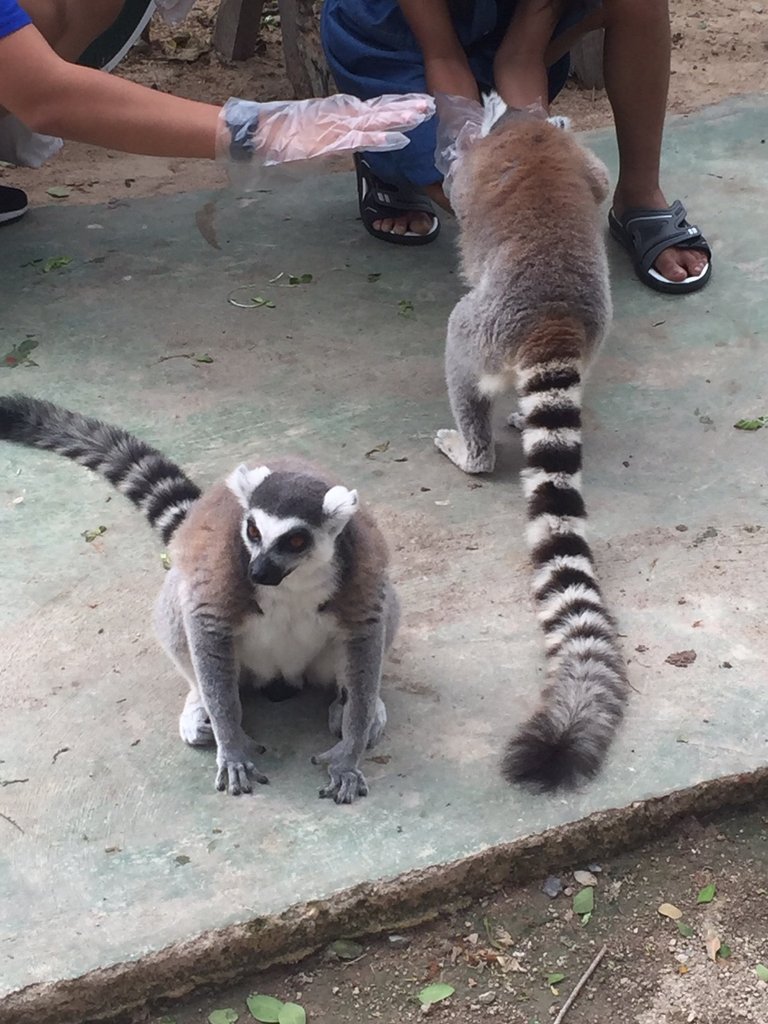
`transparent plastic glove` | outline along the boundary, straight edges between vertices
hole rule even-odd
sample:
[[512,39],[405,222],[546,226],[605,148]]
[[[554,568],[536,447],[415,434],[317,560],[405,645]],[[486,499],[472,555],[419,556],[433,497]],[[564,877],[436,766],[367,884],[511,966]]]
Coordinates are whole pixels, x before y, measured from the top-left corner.
[[221,110],[217,135],[217,158],[227,163],[239,181],[247,182],[249,177],[257,177],[258,169],[279,166],[301,171],[311,161],[360,150],[388,151],[402,149],[410,142],[404,132],[413,129],[434,114],[435,106],[432,97],[422,94],[386,95],[366,101],[338,93],[327,98],[260,103],[231,98]]

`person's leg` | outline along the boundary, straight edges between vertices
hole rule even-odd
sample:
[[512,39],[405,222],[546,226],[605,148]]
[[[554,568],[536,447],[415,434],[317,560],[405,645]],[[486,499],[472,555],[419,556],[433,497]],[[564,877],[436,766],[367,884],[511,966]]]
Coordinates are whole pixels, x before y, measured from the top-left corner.
[[113,24],[123,6],[123,0],[19,0],[20,4],[31,17],[35,26],[58,55],[69,61],[76,61],[88,46]]
[[[613,209],[617,218],[630,208],[657,210],[669,206],[660,185],[660,156],[668,90],[671,53],[668,1],[661,0],[604,0],[601,9],[591,13],[584,21],[554,41],[548,53],[549,61],[556,59],[585,32],[595,28],[605,27],[604,70],[606,89],[614,114],[620,162],[619,176],[614,195]],[[703,251],[671,247],[660,253],[654,268],[669,281],[678,282],[700,274],[708,262]]]

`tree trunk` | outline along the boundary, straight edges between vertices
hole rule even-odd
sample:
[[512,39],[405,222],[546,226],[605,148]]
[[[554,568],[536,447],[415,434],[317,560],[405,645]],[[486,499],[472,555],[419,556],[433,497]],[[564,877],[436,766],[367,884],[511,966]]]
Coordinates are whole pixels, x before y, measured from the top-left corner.
[[286,70],[287,76],[298,99],[327,95],[335,91],[320,40],[319,22],[322,0],[278,0]]

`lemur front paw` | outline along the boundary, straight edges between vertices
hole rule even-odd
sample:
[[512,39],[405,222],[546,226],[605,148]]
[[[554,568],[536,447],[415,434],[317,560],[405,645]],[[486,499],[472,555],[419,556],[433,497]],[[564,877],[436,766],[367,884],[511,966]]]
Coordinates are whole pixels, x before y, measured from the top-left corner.
[[471,455],[463,438],[457,430],[442,429],[437,431],[434,441],[435,446],[459,468],[466,473],[471,474],[489,473],[493,471],[495,463],[495,452],[492,445],[490,450]]
[[187,700],[179,719],[179,732],[183,741],[192,746],[204,746],[211,745],[214,741],[213,731],[207,711],[201,702]]
[[[346,702],[346,696],[340,693],[329,706],[328,717],[329,730],[332,736],[341,739],[344,733],[343,722],[344,709]],[[371,749],[379,743],[384,733],[387,722],[387,713],[385,704],[381,698],[377,698],[374,720],[371,726],[367,747]]]
[[265,748],[255,743],[251,743],[241,748],[231,748],[225,751],[219,750],[217,754],[217,772],[215,786],[218,791],[225,791],[234,796],[252,792],[251,779],[260,784],[267,784],[269,780],[267,776],[258,771],[252,758],[258,754],[264,753]]
[[317,765],[326,764],[328,769],[329,779],[329,784],[319,790],[319,798],[333,798],[337,804],[352,803],[358,796],[363,797],[368,795],[369,789],[364,775],[344,748],[343,742],[325,752],[312,757],[312,763]]

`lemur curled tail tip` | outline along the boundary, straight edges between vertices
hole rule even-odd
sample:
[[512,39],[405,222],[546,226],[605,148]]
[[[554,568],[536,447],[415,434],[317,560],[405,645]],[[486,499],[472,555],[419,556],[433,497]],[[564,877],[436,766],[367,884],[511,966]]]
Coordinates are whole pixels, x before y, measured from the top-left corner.
[[435,445],[466,473],[492,472],[495,458],[491,421],[492,398],[516,387],[520,411],[509,420],[521,430],[526,465],[522,474],[528,514],[528,537],[534,569],[532,589],[538,618],[544,630],[548,675],[538,708],[508,744],[501,767],[507,780],[546,790],[576,785],[593,777],[600,769],[625,710],[629,684],[614,622],[606,607],[585,533],[586,511],[581,492],[581,392],[584,373],[605,337],[612,315],[607,263],[597,208],[609,189],[606,168],[568,132],[536,115],[508,111],[467,152],[455,171],[451,199],[459,221],[462,270],[471,290],[458,302],[449,320],[446,350],[446,377],[457,430],[439,431]]

